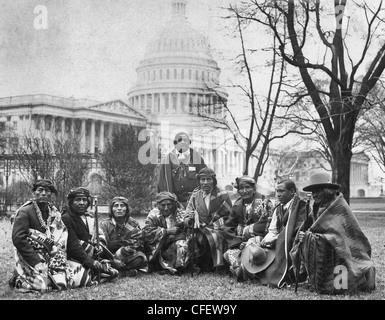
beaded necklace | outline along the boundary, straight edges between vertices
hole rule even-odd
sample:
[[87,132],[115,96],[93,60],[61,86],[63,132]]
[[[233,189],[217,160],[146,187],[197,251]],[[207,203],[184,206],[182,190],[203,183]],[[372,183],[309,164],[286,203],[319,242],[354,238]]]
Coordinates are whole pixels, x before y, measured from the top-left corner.
[[36,211],[39,222],[42,228],[45,229],[45,232],[48,237],[51,238],[51,233],[50,226],[52,222],[55,218],[55,215],[53,215],[51,209],[49,205],[48,206],[48,210],[49,212],[47,222],[44,221],[41,210],[40,209],[36,202],[37,201],[34,201],[32,202]]

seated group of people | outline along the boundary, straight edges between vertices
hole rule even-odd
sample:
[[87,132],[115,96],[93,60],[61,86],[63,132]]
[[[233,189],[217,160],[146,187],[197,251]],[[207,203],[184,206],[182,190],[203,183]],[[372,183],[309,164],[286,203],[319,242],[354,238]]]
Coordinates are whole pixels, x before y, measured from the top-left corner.
[[[374,289],[374,269],[371,259],[371,247],[350,208],[338,190],[340,186],[326,181],[324,176],[315,175],[310,185],[303,190],[312,192],[314,202],[310,210],[309,202],[299,198],[295,183],[290,180],[280,182],[276,188],[277,206],[268,199],[260,200],[257,196],[255,180],[247,175],[237,178],[235,184],[239,197],[233,204],[229,193],[218,188],[215,172],[206,166],[196,174],[198,186],[191,194],[184,208],[174,193],[163,191],[156,195],[156,206],[148,213],[143,228],[131,215],[131,209],[127,199],[119,196],[112,199],[109,206],[109,217],[96,224],[93,216],[89,211],[92,199],[88,189],[81,187],[71,190],[68,195],[68,209],[62,214],[51,204],[51,194],[57,192],[50,180],[38,180],[33,187],[33,198],[16,211],[13,224],[12,239],[15,249],[16,266],[10,284],[19,290],[43,292],[94,285],[126,276],[135,276],[140,272],[149,273],[158,271],[171,274],[198,274],[202,272],[224,272],[240,281],[249,280],[279,288],[308,281],[317,292],[326,293],[352,292]],[[336,273],[336,266],[341,270],[346,270],[346,274]]]

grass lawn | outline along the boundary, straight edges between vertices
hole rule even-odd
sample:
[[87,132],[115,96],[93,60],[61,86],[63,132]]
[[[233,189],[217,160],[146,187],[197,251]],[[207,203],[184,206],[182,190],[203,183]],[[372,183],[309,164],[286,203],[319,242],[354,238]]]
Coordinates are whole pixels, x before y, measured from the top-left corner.
[[338,296],[320,295],[309,291],[303,286],[299,286],[297,294],[294,293],[294,288],[276,289],[263,286],[250,282],[237,283],[234,279],[226,275],[214,274],[203,274],[193,277],[189,275],[176,276],[153,274],[141,274],[134,278],[127,278],[119,279],[114,282],[101,285],[97,287],[75,289],[70,291],[45,294],[26,294],[18,293],[10,289],[7,282],[11,275],[14,262],[13,257],[13,250],[11,244],[11,223],[6,217],[0,223],[0,300],[132,300],[221,300],[385,300],[385,294],[385,234],[384,230],[385,222],[385,213],[374,211],[368,213],[357,212],[357,217],[372,246],[372,257],[376,270],[376,290],[370,293],[364,293],[354,296]]

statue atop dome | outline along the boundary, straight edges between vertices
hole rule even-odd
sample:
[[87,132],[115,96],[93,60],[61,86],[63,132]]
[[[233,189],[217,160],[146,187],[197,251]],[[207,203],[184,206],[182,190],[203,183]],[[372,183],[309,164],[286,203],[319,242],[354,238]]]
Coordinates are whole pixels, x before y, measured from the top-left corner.
[[208,41],[206,37],[198,31],[194,29],[186,15],[186,10],[187,0],[171,0],[172,13],[170,18],[165,27],[159,30],[155,37],[148,43],[145,53],[145,58],[153,57],[155,55],[173,54],[177,53],[190,54],[194,56],[202,57],[211,61],[213,59]]
[[172,3],[172,15],[178,17],[182,17],[186,19],[186,5],[187,1],[185,0],[173,0]]

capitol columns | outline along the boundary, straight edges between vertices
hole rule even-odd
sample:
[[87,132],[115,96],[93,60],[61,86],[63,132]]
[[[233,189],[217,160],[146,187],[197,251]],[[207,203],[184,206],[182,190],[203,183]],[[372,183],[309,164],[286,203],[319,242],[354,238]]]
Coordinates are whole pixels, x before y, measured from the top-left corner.
[[110,122],[108,126],[108,130],[107,135],[109,140],[113,139],[112,138],[113,130],[113,123]]
[[149,102],[148,100],[148,104],[147,108],[150,109],[146,111],[149,113],[150,113],[154,112],[155,108],[154,103],[155,99],[154,94],[149,94],[148,96]]
[[165,110],[165,98],[164,93],[160,93],[159,96],[160,94],[159,104],[160,102],[160,113],[163,113]]
[[208,112],[210,115],[214,115],[215,114],[214,99],[213,95],[210,94],[208,97],[209,103],[208,108]]
[[54,116],[50,116],[50,128],[53,133],[55,129],[55,118]]
[[243,162],[244,164],[243,154],[244,153],[240,151],[239,153],[238,151],[238,165],[239,169],[238,171],[243,173],[244,169]]
[[71,120],[71,130],[70,132],[73,137],[75,137],[76,133],[76,127],[75,120],[73,117]]
[[61,119],[61,133],[64,138],[65,132],[65,119],[63,116]]
[[40,130],[43,130],[44,132],[45,128],[45,115],[40,115],[39,118],[39,122],[40,120],[39,126]]
[[81,119],[81,129],[80,133],[81,137],[80,140],[80,151],[81,153],[85,153],[86,151],[86,119]]
[[188,113],[190,112],[190,92],[188,92],[186,93],[185,108],[185,112]]
[[173,106],[172,93],[170,92],[167,93],[168,98],[168,102],[167,107],[168,107],[167,112],[170,113],[173,111]]
[[90,135],[90,153],[93,154],[95,153],[95,120],[91,120]]
[[105,130],[104,126],[104,122],[102,121],[100,121],[99,138],[99,151],[102,152],[104,151],[104,132]]
[[198,114],[198,110],[200,107],[199,95],[197,92],[195,95],[195,102],[193,112],[194,114]]
[[33,130],[33,124],[32,113],[31,113],[29,114],[28,114],[27,118],[26,127],[28,131],[28,132]]
[[176,94],[176,111],[179,112],[183,112],[181,100],[181,94],[182,93],[178,92]]

